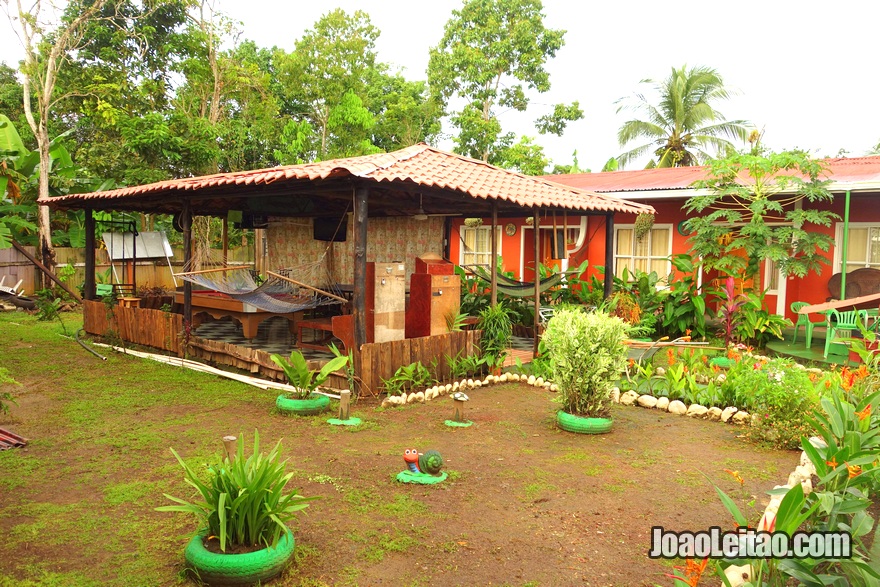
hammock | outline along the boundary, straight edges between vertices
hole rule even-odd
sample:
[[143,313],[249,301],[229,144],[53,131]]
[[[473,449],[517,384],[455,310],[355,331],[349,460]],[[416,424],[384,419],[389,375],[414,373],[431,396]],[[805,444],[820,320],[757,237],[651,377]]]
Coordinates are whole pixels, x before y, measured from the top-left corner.
[[[326,270],[320,271],[324,266],[323,257],[319,262],[297,268],[282,269],[277,272],[269,272],[265,282],[257,285],[248,266],[236,267],[224,267],[176,274],[186,280],[211,290],[217,291],[268,312],[277,313],[290,313],[322,306],[348,302],[334,286],[323,285],[333,282]],[[309,285],[307,281],[321,285]],[[298,280],[290,276],[295,274]]]
[[[521,282],[498,273],[497,277],[498,283],[497,287],[499,292],[503,293],[508,296],[520,298],[534,295],[535,287],[534,282]],[[568,272],[561,272],[553,274],[539,282],[539,292],[542,293],[556,286],[562,284]],[[464,267],[473,273],[482,280],[491,283],[491,274],[485,270],[482,266],[469,265]]]

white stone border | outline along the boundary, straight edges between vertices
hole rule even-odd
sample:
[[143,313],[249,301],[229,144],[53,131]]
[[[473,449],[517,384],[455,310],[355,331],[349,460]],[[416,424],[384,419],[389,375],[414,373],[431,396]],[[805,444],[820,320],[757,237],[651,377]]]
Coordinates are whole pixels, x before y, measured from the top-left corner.
[[460,390],[474,389],[501,383],[516,382],[524,383],[553,392],[558,392],[558,386],[549,381],[545,381],[542,377],[520,375],[515,373],[504,373],[500,375],[490,375],[481,380],[468,378],[448,384],[432,386],[423,391],[387,396],[382,402],[381,407],[390,407],[415,403],[423,403]]

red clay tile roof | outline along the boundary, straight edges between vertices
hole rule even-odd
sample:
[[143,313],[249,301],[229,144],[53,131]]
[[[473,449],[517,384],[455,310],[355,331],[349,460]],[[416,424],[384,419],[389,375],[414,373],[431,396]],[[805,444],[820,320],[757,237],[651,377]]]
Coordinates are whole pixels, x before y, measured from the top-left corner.
[[[617,192],[689,189],[693,182],[703,179],[706,167],[694,167],[664,168],[594,173],[542,176],[545,178],[568,186],[596,192]],[[880,182],[880,156],[825,159],[828,169],[828,178],[836,184],[844,184],[860,182],[871,183]]]
[[355,177],[381,184],[385,183],[450,190],[485,200],[496,199],[526,207],[537,206],[589,211],[616,212],[655,212],[650,206],[628,202],[612,196],[591,192],[557,183],[550,178],[531,177],[495,167],[484,162],[439,150],[423,143],[394,152],[296,165],[172,180],[96,193],[69,195],[52,198],[46,204],[54,208],[74,208],[99,199],[106,206],[110,206],[105,200],[134,198],[147,195],[177,197],[208,188],[228,186],[229,192],[247,196],[247,186],[254,187],[294,180],[326,180]]

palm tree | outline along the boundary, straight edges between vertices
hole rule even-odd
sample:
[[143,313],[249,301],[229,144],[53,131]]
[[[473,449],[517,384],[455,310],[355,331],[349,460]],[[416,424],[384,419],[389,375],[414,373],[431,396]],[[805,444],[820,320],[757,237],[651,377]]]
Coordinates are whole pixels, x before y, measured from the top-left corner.
[[707,149],[722,152],[735,148],[731,142],[722,137],[737,138],[745,142],[748,138],[750,122],[742,120],[728,121],[712,106],[713,102],[729,98],[730,94],[723,86],[722,78],[715,69],[702,66],[690,68],[683,66],[679,69],[673,68],[669,77],[659,83],[654,80],[643,80],[642,83],[652,83],[659,94],[661,100],[657,106],[650,104],[643,94],[639,93],[634,98],[617,100],[621,105],[617,110],[635,110],[644,114],[647,120],[628,120],[618,130],[618,139],[621,146],[638,139],[648,139],[649,142],[625,152],[617,157],[621,168],[628,163],[652,150],[656,158],[649,163],[648,167],[672,167],[698,165],[711,157]]

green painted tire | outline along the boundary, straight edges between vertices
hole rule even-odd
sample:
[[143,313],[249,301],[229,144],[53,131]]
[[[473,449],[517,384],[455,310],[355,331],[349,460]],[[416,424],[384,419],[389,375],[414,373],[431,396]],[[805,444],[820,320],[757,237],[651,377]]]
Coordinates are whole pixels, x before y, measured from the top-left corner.
[[291,530],[287,529],[286,533],[280,538],[276,547],[243,554],[230,554],[214,553],[206,549],[203,542],[206,531],[202,531],[191,540],[185,550],[185,557],[188,569],[201,581],[211,586],[229,586],[252,585],[258,582],[266,581],[279,575],[286,567],[294,551],[295,541]]
[[613,418],[591,418],[574,415],[568,413],[561,410],[557,412],[557,425],[562,429],[569,432],[588,434],[601,434],[610,432],[612,427],[613,422]]
[[291,414],[308,416],[319,414],[327,410],[331,401],[327,396],[313,393],[306,399],[294,399],[288,398],[283,395],[278,396],[276,402],[276,406],[281,412]]

